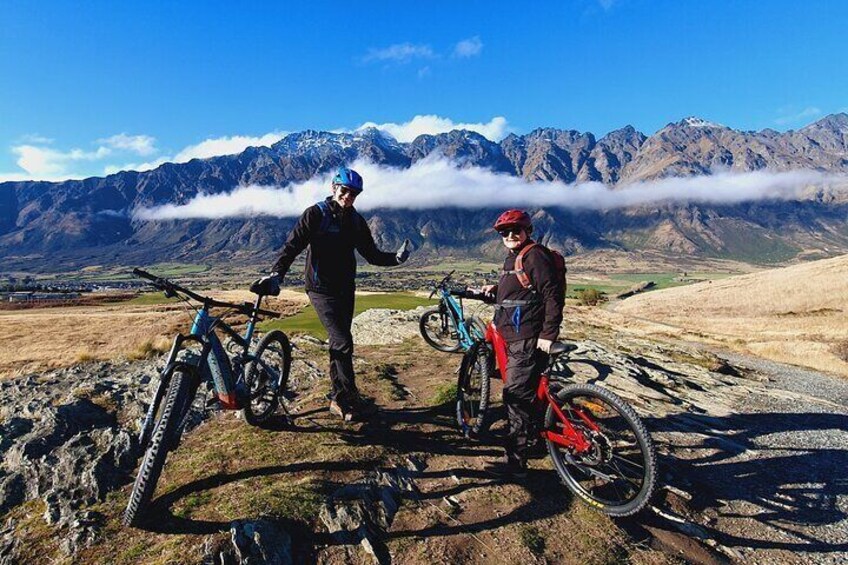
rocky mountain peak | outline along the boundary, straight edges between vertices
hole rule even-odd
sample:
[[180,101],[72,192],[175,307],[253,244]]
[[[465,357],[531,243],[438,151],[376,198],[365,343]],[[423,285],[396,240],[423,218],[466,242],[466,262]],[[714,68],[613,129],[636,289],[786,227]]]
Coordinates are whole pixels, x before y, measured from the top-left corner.
[[690,116],[673,125],[680,127],[699,128],[726,128],[726,126],[695,116]]

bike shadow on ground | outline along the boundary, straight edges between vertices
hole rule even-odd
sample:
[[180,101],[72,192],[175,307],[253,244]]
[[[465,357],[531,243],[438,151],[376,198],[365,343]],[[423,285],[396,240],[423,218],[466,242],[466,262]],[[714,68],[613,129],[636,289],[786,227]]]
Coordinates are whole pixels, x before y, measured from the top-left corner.
[[[172,534],[208,535],[229,531],[234,521],[207,520],[175,515],[173,508],[177,502],[198,493],[210,491],[225,485],[258,477],[311,472],[368,472],[379,466],[380,460],[363,459],[356,461],[313,461],[254,468],[232,473],[218,473],[183,485],[158,497],[152,502],[149,519],[139,528],[150,532]],[[304,521],[274,515],[273,522],[291,535],[293,557],[296,563],[316,563],[316,547],[335,543],[327,533],[315,532],[312,525]],[[314,481],[314,490],[319,496],[328,497],[347,483],[326,479]]]
[[[724,518],[755,520],[791,542],[749,537],[718,531],[710,532],[724,545],[756,549],[775,549],[816,553],[848,551],[848,525],[842,529],[842,540],[834,541],[834,529],[827,527],[848,520],[844,499],[848,496],[848,450],[838,446],[840,434],[848,433],[848,416],[824,413],[749,413],[718,417],[699,414],[679,413],[657,418],[644,418],[650,430],[686,433],[679,445],[668,443],[671,453],[684,452],[686,456],[660,455],[660,464],[675,483],[693,496],[686,506],[697,512],[709,510]],[[816,447],[805,443],[811,436],[817,439],[829,437],[827,447]],[[779,447],[768,446],[768,442],[777,443]],[[841,434],[843,447],[847,436]]]

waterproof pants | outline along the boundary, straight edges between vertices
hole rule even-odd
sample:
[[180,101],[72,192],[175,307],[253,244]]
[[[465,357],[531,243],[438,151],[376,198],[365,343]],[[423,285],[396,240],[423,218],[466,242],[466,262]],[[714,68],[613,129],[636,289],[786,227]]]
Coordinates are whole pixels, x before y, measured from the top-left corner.
[[320,321],[328,333],[329,342],[330,376],[332,389],[330,396],[341,404],[346,404],[359,393],[356,387],[353,365],[353,355],[354,345],[351,330],[354,308],[354,289],[333,294],[326,294],[309,291],[308,296],[317,314]]
[[537,433],[542,415],[536,401],[536,394],[541,374],[547,366],[549,356],[536,348],[536,337],[507,343],[506,383],[503,390],[503,400],[506,407],[509,427],[506,448],[506,454],[508,463],[525,467],[527,462],[528,439]]

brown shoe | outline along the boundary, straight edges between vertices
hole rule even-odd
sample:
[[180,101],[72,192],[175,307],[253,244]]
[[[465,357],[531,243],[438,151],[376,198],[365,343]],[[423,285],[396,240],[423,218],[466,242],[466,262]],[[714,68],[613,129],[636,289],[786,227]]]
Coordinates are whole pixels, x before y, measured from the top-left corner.
[[353,415],[350,411],[346,411],[343,406],[334,399],[329,402],[329,412],[334,415],[337,416],[346,422],[349,422],[353,420]]

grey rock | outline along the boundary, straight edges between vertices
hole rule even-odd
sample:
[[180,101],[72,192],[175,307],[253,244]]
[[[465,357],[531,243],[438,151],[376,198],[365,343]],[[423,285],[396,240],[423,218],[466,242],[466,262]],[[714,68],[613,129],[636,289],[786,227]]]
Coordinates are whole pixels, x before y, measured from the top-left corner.
[[[69,558],[94,540],[103,523],[101,516],[85,510],[86,506],[104,500],[106,494],[130,481],[139,455],[135,437],[137,424],[147,407],[158,370],[156,360],[129,363],[95,363],[4,381],[4,401],[0,409],[0,420],[4,421],[0,443],[0,512],[6,513],[30,498],[40,498],[45,502],[44,522],[64,532],[61,547]],[[5,552],[14,560],[15,544],[6,543],[0,553]],[[194,411],[191,422],[202,420],[202,412]]]
[[293,563],[292,550],[291,546],[292,542],[290,534],[271,521],[263,519],[256,520],[238,520],[233,522],[230,527],[232,544],[237,562],[241,565],[257,565],[261,564],[286,565]]

